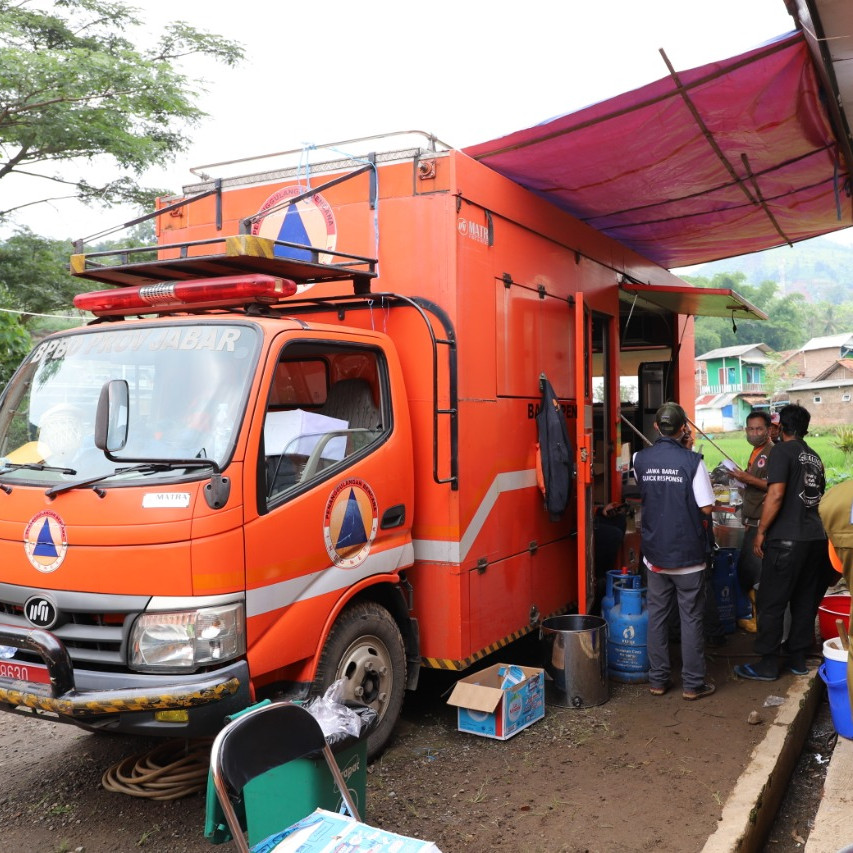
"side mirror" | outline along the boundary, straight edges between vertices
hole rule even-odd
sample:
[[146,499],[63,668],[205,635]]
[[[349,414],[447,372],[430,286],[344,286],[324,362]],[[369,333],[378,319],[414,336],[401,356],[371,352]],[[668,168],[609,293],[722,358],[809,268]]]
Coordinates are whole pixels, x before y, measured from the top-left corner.
[[96,447],[108,455],[124,448],[127,442],[129,426],[129,392],[128,383],[124,380],[110,380],[103,385],[100,394],[96,414],[94,440]]

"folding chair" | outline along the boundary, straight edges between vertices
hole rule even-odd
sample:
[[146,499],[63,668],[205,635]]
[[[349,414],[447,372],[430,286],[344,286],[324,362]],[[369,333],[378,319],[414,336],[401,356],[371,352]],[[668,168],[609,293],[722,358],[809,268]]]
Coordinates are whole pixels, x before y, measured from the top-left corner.
[[356,805],[317,720],[303,707],[287,702],[269,704],[247,712],[236,718],[220,731],[213,744],[211,754],[211,773],[216,794],[237,847],[243,853],[251,853],[231,798],[238,797],[247,783],[270,770],[293,760],[322,753],[334,781],[352,817],[360,821]]

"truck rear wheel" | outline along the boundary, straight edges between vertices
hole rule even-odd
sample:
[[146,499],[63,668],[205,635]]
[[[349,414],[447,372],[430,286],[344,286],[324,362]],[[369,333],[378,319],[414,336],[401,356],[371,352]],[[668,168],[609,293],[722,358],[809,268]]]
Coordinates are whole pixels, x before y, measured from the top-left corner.
[[378,720],[368,737],[368,760],[378,756],[388,743],[402,707],[406,677],[406,661],[402,636],[396,622],[385,608],[373,602],[365,602],[350,606],[342,612],[332,629],[323,649],[314,681],[313,693],[320,696],[333,682],[345,678],[344,700],[371,706],[377,713]]

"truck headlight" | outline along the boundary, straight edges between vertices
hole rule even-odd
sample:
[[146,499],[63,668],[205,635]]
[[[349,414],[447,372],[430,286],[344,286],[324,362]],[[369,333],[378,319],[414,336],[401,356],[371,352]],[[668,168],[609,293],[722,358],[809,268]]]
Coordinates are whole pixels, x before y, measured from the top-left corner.
[[245,653],[244,608],[242,603],[232,604],[186,611],[145,613],[137,619],[131,632],[129,665],[137,671],[190,671],[202,666],[223,662]]

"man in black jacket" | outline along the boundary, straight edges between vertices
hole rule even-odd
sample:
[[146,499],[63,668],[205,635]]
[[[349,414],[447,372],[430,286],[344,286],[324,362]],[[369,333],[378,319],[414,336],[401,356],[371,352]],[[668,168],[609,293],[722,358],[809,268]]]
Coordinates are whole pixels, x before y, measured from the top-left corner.
[[755,650],[762,658],[758,663],[735,666],[734,671],[739,677],[753,680],[772,681],[778,678],[785,609],[790,605],[791,619],[788,641],[790,656],[789,668],[796,675],[807,675],[806,654],[814,642],[814,624],[818,606],[829,577],[827,537],[818,510],[825,487],[824,466],[819,456],[805,441],[811,414],[800,405],[787,405],[779,412],[782,438],[768,457],[767,492],[754,540],[754,552],[762,561],[757,600],[758,620]]
[[655,426],[660,436],[653,445],[638,452],[634,459],[634,469],[642,500],[641,541],[644,562],[647,569],[648,637],[650,692],[657,696],[665,694],[672,684],[668,640],[668,617],[677,603],[681,629],[682,665],[682,694],[684,699],[695,700],[712,694],[716,687],[706,681],[703,615],[705,600],[704,576],[710,540],[709,533],[714,496],[710,478],[701,457],[682,445],[681,439],[687,426],[685,411],[675,403],[666,403],[656,413]]

